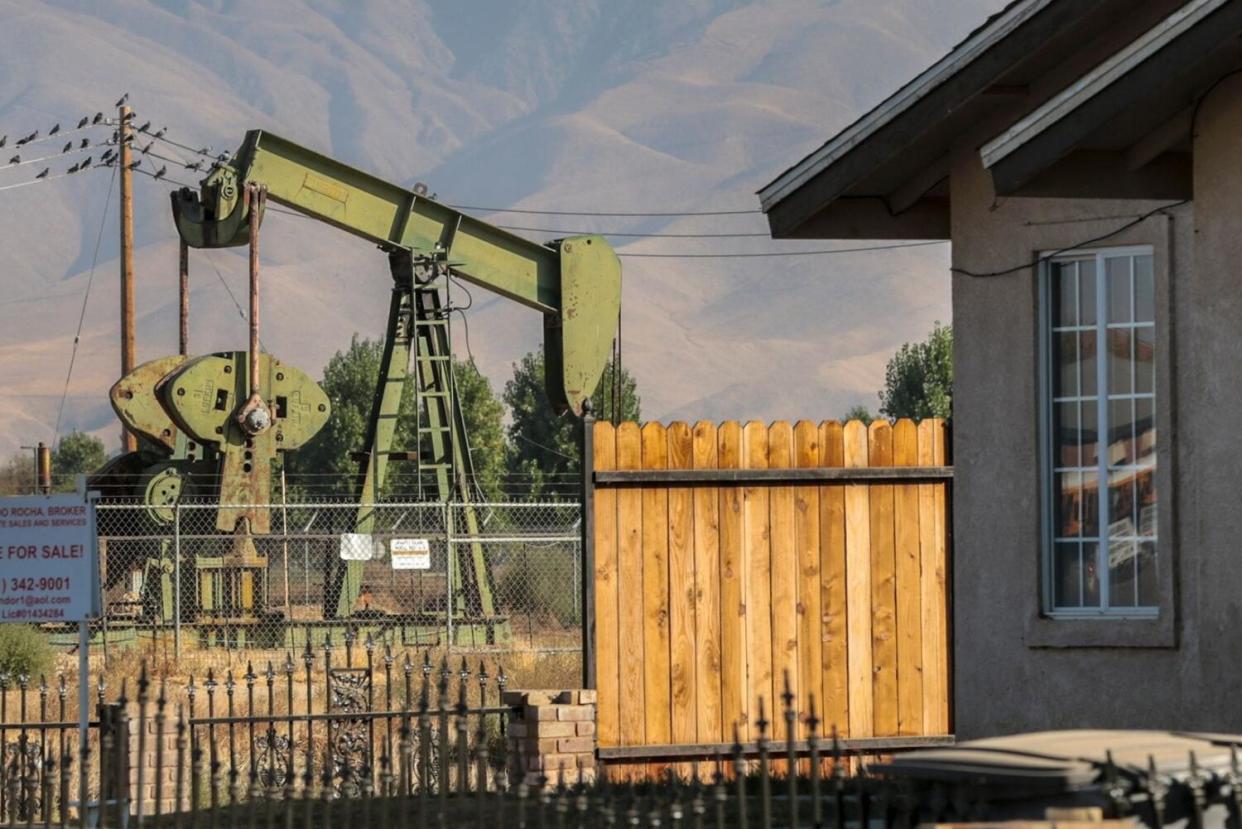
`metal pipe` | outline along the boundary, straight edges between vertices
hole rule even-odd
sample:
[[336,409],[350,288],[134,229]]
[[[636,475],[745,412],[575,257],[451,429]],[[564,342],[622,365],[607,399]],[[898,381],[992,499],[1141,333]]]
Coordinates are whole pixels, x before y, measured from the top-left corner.
[[182,239],[179,246],[179,297],[180,301],[179,320],[179,353],[183,356],[188,356],[188,325],[189,303],[188,268],[188,244]]
[[52,472],[51,449],[42,442],[38,442],[37,450],[38,490],[44,494],[49,494],[52,489]]
[[246,188],[249,195],[249,338],[250,394],[252,403],[260,394],[259,374],[259,326],[260,322],[259,295],[259,239],[260,215],[267,190],[260,185],[250,185]]

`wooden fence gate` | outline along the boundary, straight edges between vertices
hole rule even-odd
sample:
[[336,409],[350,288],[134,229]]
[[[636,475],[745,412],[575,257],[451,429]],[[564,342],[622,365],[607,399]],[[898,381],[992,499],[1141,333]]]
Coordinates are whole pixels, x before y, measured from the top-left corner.
[[598,690],[598,736],[601,759],[616,763],[710,756],[716,747],[733,743],[735,722],[743,744],[757,739],[758,700],[763,699],[770,720],[788,680],[804,735],[812,697],[824,734],[835,728],[849,748],[880,750],[943,741],[950,732],[947,561],[949,535],[945,423],[937,420],[885,422],[763,423],[596,423],[587,433],[586,556],[596,578],[586,598],[588,623],[585,673]]

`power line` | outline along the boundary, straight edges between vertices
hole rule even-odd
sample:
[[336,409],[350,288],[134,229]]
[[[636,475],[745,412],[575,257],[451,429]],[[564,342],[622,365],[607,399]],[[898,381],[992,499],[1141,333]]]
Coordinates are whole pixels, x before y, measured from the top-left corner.
[[977,272],[965,268],[951,267],[951,272],[978,278],[987,278],[1007,275],[1038,266],[1062,254],[1109,239],[1139,224],[1154,215],[1164,213],[1171,208],[1187,204],[1191,199],[1186,199],[1181,201],[1160,206],[1142,214],[1109,232],[1075,243],[1014,266],[993,271]]
[[758,209],[703,211],[571,211],[506,208],[453,204],[446,204],[451,208],[464,211],[470,210],[485,212],[536,215],[615,217],[669,217],[702,216],[748,215],[759,214],[763,211]]
[[[248,317],[222,274],[209,254],[209,249],[203,248],[204,257],[210,265],[235,306],[240,318],[244,321],[248,321]],[[261,351],[270,353],[260,338],[259,343]]]
[[617,256],[632,258],[709,258],[718,259],[741,258],[764,258],[773,257],[830,255],[912,248],[948,244],[947,240],[926,241],[862,247],[803,251],[784,251],[729,253],[629,253],[619,250]]
[[769,233],[761,232],[735,233],[657,233],[571,230],[527,227],[498,224],[497,227],[508,230],[524,232],[533,232],[557,235],[597,235],[611,237],[651,238],[771,238]]
[[59,406],[52,443],[52,447],[57,445],[65,404],[67,398],[86,313],[104,229],[111,201],[111,195],[117,176],[114,169],[105,198],[105,202],[93,254],[92,261],[73,344],[63,392]]

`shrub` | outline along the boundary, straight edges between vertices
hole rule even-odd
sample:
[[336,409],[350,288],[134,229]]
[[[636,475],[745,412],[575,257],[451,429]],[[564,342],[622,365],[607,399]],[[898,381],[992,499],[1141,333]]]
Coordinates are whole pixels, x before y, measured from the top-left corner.
[[51,669],[53,661],[53,650],[44,635],[32,626],[20,624],[0,624],[0,674],[7,674],[10,682],[15,682],[18,675],[24,675],[34,678],[46,673]]

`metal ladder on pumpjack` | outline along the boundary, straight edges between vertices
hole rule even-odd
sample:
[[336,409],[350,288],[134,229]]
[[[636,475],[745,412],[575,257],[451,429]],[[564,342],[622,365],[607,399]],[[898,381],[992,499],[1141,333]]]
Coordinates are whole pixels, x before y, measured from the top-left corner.
[[451,309],[447,300],[448,283],[447,278],[414,288],[413,340],[416,422],[415,446],[420,496],[429,472],[434,477],[436,498],[442,503],[460,503],[461,527],[454,507],[447,508],[452,535],[467,533],[471,538],[468,561],[461,561],[453,544],[448,544],[448,573],[453,582],[452,594],[463,597],[464,607],[450,608],[451,613],[465,613],[474,617],[494,615],[495,608],[488,563],[482,544],[478,541],[479,523],[477,512],[471,505],[474,493],[473,466],[469,451],[464,418],[459,406],[453,368],[451,341]]

